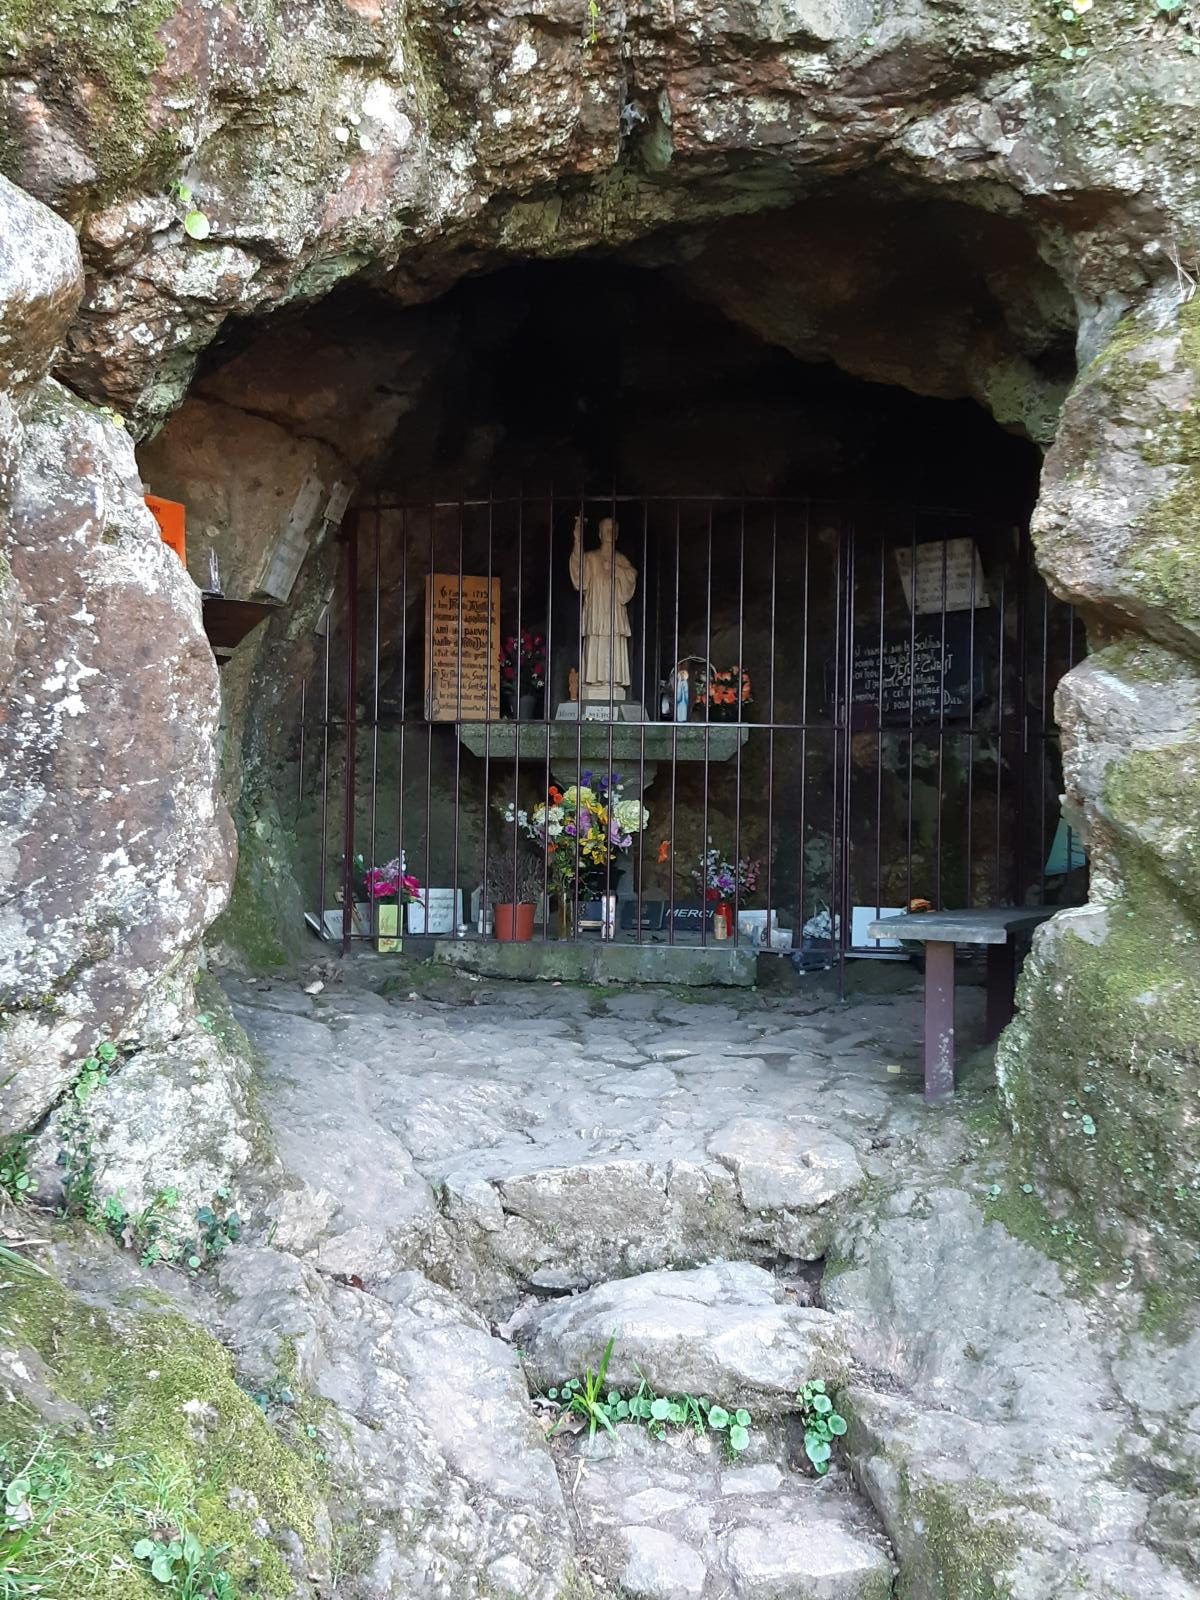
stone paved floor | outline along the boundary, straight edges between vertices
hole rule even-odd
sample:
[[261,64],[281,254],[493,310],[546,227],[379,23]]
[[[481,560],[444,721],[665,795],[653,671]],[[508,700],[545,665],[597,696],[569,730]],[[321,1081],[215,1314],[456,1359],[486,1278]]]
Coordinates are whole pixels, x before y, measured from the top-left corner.
[[[1200,1600],[1200,1511],[1189,1487],[1200,1478],[1200,1340],[1146,1338],[1128,1294],[1075,1295],[1052,1260],[989,1218],[989,1197],[1024,1191],[1012,1154],[978,1087],[937,1111],[922,1105],[917,1059],[920,999],[912,972],[870,976],[848,1006],[818,980],[787,994],[688,995],[495,984],[457,974],[396,973],[383,995],[384,963],[324,964],[322,986],[226,979],[233,1008],[263,1057],[256,1097],[277,1156],[269,1175],[267,1248],[231,1254],[222,1270],[228,1339],[243,1360],[273,1361],[284,1336],[301,1355],[301,1375],[349,1417],[363,1484],[385,1483],[377,1520],[386,1533],[371,1577],[354,1597],[517,1595],[559,1600],[570,1560],[601,1593],[690,1600],[875,1600],[891,1590],[891,1558],[901,1563],[900,1593],[922,1600],[966,1592],[1029,1600]],[[620,1333],[622,1381],[652,1367],[663,1389],[689,1382],[753,1395],[766,1420],[751,1460],[733,1468],[684,1445],[664,1455],[639,1443],[591,1456],[577,1440],[553,1444],[560,1499],[523,1394],[532,1372],[597,1360],[607,1331]],[[809,1361],[844,1384],[853,1477],[843,1468],[818,1487],[798,1460],[789,1409]],[[981,995],[965,989],[960,1023],[967,1038],[978,1025]],[[491,1432],[482,1443],[453,1398],[462,1391]],[[419,1425],[421,1450],[398,1454],[389,1441]],[[420,1502],[420,1533],[403,1519]]]
[[[235,1010],[267,1057],[266,1107],[285,1165],[300,1182],[279,1207],[278,1240],[288,1248],[315,1252],[322,1267],[366,1277],[416,1262],[498,1315],[509,1309],[516,1288],[568,1289],[630,1271],[734,1255],[823,1256],[844,1199],[889,1162],[893,1144],[958,1126],[923,1107],[916,1064],[921,996],[911,968],[865,975],[893,992],[860,994],[844,1005],[824,977],[783,996],[724,991],[699,998],[649,990],[588,991],[564,986],[506,984],[420,970],[412,988],[403,977],[388,999],[373,991],[389,967],[370,960],[326,967],[328,985],[312,997],[295,984],[229,982]],[[964,1032],[977,1025],[981,996],[969,986],[962,991]]]

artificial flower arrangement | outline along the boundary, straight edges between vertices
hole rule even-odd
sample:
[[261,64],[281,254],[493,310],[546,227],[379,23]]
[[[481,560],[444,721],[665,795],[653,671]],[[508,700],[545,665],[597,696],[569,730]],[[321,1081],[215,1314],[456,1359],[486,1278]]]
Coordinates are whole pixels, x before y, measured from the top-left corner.
[[617,856],[631,847],[634,835],[645,827],[650,813],[638,800],[624,799],[620,775],[595,776],[588,770],[581,774],[581,783],[563,789],[551,784],[546,801],[528,811],[510,804],[503,813],[505,822],[513,823],[546,852],[550,883],[563,902],[574,899],[576,885],[597,888],[597,879]]
[[546,658],[545,643],[542,635],[525,630],[519,635],[510,635],[504,641],[500,667],[501,685],[515,693],[527,693],[545,688],[546,679]]
[[737,720],[739,702],[742,709],[753,703],[751,678],[749,673],[736,664],[724,671],[712,667],[706,680],[702,682],[696,697],[698,705],[704,708],[705,714],[710,720]]
[[416,877],[403,871],[403,863],[398,857],[380,866],[373,867],[365,872],[364,885],[367,898],[375,903],[394,901],[398,904],[407,904],[420,898],[422,894],[422,886]]
[[705,900],[711,903],[723,903],[736,899],[742,903],[756,891],[761,873],[760,861],[743,858],[735,863],[723,858],[715,847],[710,846],[705,852],[700,865],[691,870],[692,880],[702,892]]

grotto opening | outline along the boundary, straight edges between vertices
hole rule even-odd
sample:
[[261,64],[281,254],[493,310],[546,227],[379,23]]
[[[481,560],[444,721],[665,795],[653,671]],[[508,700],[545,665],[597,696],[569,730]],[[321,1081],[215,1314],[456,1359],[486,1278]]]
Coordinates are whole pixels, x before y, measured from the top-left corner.
[[[494,904],[528,903],[536,934],[649,945],[793,949],[816,967],[841,962],[862,917],[921,898],[955,907],[1083,898],[1051,851],[1059,834],[1076,869],[1083,859],[1060,816],[1061,764],[1051,702],[1058,679],[1084,652],[1082,623],[1046,591],[1028,544],[1039,451],[966,400],[917,395],[796,356],[755,329],[756,300],[736,318],[713,305],[737,290],[737,264],[797,245],[835,261],[851,252],[854,210],[842,204],[656,243],[647,259],[517,265],[468,280],[429,306],[396,312],[378,292],[349,288],[278,327],[246,328],[208,354],[190,399],[138,453],[147,484],[190,509],[190,570],[202,585],[215,561],[228,598],[287,600],[311,632],[274,655],[274,710],[259,726],[278,814],[294,840],[289,863],[310,926],[351,946],[404,932],[490,936]],[[307,412],[305,373],[320,369],[324,428],[372,440],[335,566],[273,584],[287,541],[312,537],[331,486],[308,473],[285,520],[259,527],[233,497],[278,471],[272,436],[231,461],[228,439],[245,417]],[[909,207],[885,229],[887,247],[918,256],[899,275],[927,274],[931,241],[958,240],[936,293],[960,317],[964,363],[1004,312],[982,278],[1027,255],[1027,241],[1000,226],[968,234],[952,208]],[[622,683],[589,687],[580,570],[606,521],[613,524],[627,591],[607,581],[591,604],[591,626],[623,628]],[[1070,316],[1026,338],[1032,385],[1062,383],[1070,367]],[[901,359],[857,292],[853,309],[854,364],[896,375]],[[956,392],[965,378],[926,365],[923,386]],[[275,936],[294,946],[302,909],[292,902],[292,925]]]
[[[0,1587],[143,1600],[1195,1600],[1200,1584],[1200,598],[1196,588],[1200,76],[1196,8],[1123,0],[49,0],[0,6]],[[560,942],[615,958],[656,948],[713,957],[703,850],[733,886],[732,936],[796,934],[855,908],[1054,899],[1024,966],[1018,1012],[938,1109],[924,1106],[913,1059],[921,1006],[911,966],[857,961],[850,1003],[817,971],[770,989],[501,982],[419,959],[356,930],[354,858],[462,892],[468,935],[424,947],[512,950],[470,912],[514,798],[527,814],[585,770],[626,779],[615,937]],[[452,578],[453,641],[465,577],[505,638],[542,629],[546,684],[517,716],[427,716],[423,575]],[[204,627],[211,552],[230,617],[267,613],[218,666]],[[159,538],[145,492],[187,508],[187,569]],[[540,949],[558,926],[543,855]]]

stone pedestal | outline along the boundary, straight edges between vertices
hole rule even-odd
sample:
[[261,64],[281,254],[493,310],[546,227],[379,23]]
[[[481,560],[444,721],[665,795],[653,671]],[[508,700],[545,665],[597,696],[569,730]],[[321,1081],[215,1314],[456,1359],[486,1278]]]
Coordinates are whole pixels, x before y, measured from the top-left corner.
[[[551,775],[560,786],[575,784],[581,771],[620,772],[627,798],[638,798],[655,780],[659,763],[725,762],[733,758],[749,737],[750,724],[678,724],[633,718],[617,720],[580,719],[577,714],[548,723],[523,724],[505,721],[459,723],[459,739],[473,754],[493,760],[524,760],[543,764],[549,754]],[[643,708],[630,706],[626,710],[639,713]]]

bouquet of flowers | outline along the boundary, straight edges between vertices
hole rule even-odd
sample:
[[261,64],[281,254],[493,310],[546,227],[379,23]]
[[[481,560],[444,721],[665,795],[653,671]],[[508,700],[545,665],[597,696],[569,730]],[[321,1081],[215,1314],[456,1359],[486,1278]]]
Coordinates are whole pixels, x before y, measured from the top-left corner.
[[528,811],[511,805],[502,813],[506,822],[513,823],[542,848],[549,859],[549,875],[558,893],[565,896],[573,893],[575,883],[595,878],[622,852],[631,848],[633,836],[644,828],[650,814],[640,801],[624,798],[619,775],[596,777],[589,771],[581,774],[581,783],[563,789],[551,784],[546,801]]
[[419,880],[414,876],[404,872],[402,859],[396,858],[380,866],[371,867],[365,874],[365,892],[371,902],[394,901],[398,904],[407,904],[420,898],[422,890]]
[[719,903],[736,898],[742,902],[757,889],[761,872],[761,863],[756,860],[743,859],[735,863],[723,858],[715,847],[710,846],[705,852],[700,866],[692,869],[691,876],[706,901]]
[[546,681],[546,660],[545,643],[542,635],[526,630],[519,635],[510,635],[504,641],[500,667],[502,686],[514,695],[544,688]]
[[752,688],[750,674],[736,664],[727,669],[721,670],[714,668],[710,671],[707,681],[702,683],[697,695],[697,703],[704,708],[705,714],[710,720],[737,720],[739,703],[744,708],[752,703]]

